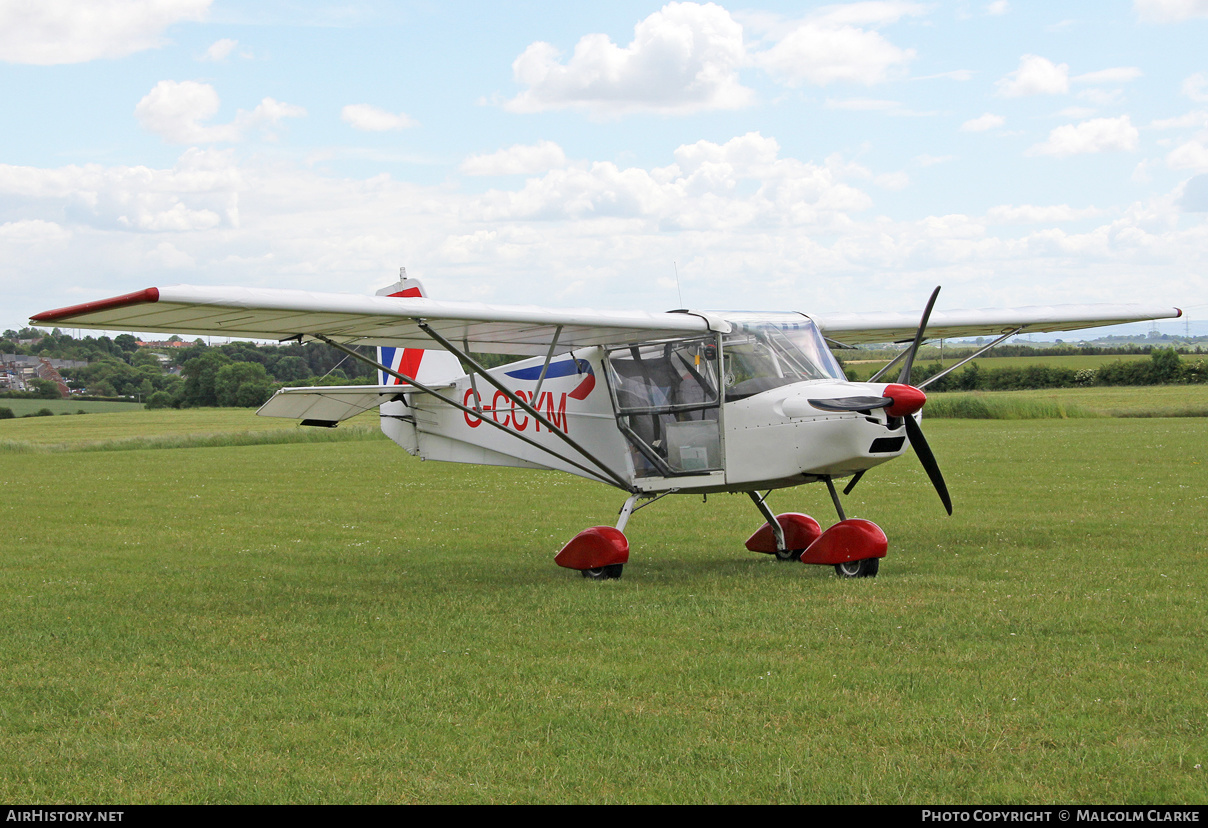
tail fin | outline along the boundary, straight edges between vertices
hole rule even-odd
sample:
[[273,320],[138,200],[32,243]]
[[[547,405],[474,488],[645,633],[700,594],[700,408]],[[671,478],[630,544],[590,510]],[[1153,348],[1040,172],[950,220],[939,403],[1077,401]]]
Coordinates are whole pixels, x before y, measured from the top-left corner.
[[[378,363],[427,385],[438,385],[460,377],[464,374],[459,361],[450,353],[441,349],[430,350],[411,348],[378,347]],[[426,294],[419,280],[406,277],[405,268],[400,268],[400,280],[395,284],[377,291],[376,295],[405,298],[424,298]],[[381,385],[400,385],[405,384],[395,376],[379,371],[379,380]]]

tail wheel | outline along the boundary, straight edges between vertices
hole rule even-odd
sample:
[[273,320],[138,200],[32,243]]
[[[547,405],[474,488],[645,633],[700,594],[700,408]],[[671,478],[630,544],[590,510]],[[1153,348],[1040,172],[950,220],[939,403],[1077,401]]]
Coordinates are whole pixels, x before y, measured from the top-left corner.
[[606,566],[581,570],[582,576],[585,578],[595,580],[605,580],[618,579],[622,577],[623,564],[613,564]]
[[875,577],[879,570],[880,558],[870,558],[862,560],[850,561],[834,565],[835,571],[838,576],[844,578],[856,578]]

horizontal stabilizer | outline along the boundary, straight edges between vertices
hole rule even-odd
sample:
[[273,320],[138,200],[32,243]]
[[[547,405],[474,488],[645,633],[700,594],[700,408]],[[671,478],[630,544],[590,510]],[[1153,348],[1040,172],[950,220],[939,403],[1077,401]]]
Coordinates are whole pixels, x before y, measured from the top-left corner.
[[282,388],[257,411],[258,416],[278,417],[308,421],[302,424],[322,424],[328,426],[350,418],[400,397],[404,390],[397,386],[358,386],[298,387]]

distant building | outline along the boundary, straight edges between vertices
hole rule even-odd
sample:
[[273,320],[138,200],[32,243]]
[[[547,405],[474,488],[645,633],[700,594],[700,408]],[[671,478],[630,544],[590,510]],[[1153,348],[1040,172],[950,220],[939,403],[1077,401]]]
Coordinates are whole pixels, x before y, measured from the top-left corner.
[[167,341],[136,341],[139,348],[180,348],[192,346],[195,343],[183,340],[171,340]]
[[28,356],[13,354],[0,354],[0,390],[23,391],[33,390],[29,381],[36,377],[53,382],[58,386],[63,397],[67,397],[69,393],[67,386],[59,372],[60,369],[69,369],[86,367],[88,363],[84,361],[52,359],[35,356]]

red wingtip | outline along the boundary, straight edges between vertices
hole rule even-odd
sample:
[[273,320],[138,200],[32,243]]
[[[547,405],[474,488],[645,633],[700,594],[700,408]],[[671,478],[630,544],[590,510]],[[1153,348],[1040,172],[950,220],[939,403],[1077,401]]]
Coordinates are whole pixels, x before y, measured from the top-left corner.
[[159,289],[152,287],[147,289],[107,299],[43,312],[32,317],[30,321],[36,323],[50,323],[68,320],[74,317],[89,313],[114,309],[138,304],[158,302],[159,296]]

